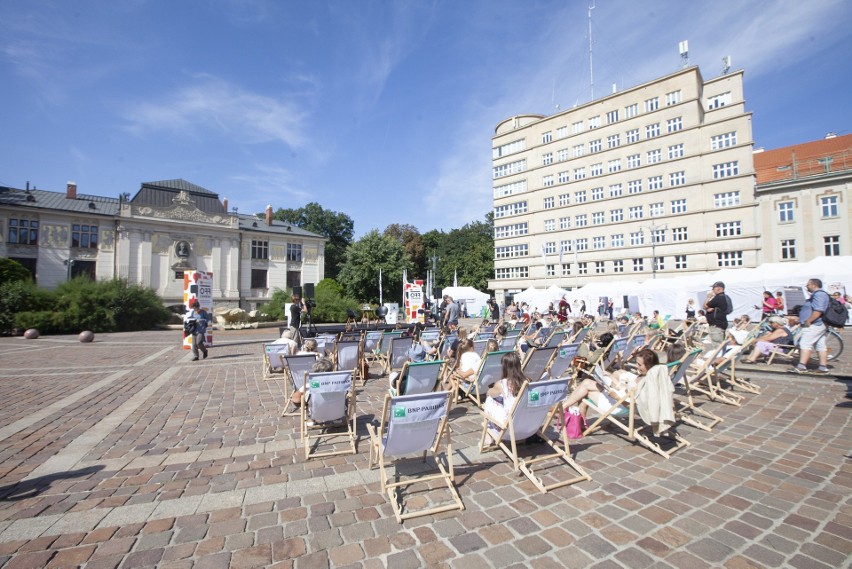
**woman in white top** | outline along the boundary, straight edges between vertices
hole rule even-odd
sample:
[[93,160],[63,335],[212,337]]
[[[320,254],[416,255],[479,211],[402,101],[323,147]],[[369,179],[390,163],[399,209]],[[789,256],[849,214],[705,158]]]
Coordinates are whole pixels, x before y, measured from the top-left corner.
[[502,355],[501,359],[502,371],[502,379],[488,390],[484,408],[486,414],[502,423],[507,419],[508,413],[512,408],[523,383],[529,379],[523,373],[520,359],[517,353],[513,352]]
[[[659,360],[655,352],[648,349],[643,349],[637,353],[636,361],[639,372],[639,377],[629,372],[614,373],[608,385],[608,389],[620,397],[624,395],[628,390],[633,388],[640,379],[645,376],[652,367],[659,364]],[[588,407],[583,401],[587,398],[594,402],[601,411],[605,411],[615,403],[616,399],[601,390],[601,386],[594,379],[586,379],[576,387],[564,403],[565,407],[571,407],[579,404],[580,413],[585,416]]]

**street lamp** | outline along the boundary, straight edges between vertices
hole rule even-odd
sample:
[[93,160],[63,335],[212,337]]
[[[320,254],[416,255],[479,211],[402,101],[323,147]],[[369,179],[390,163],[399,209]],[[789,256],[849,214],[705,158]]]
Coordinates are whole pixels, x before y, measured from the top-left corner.
[[[656,245],[656,236],[655,234],[657,230],[667,230],[668,228],[667,224],[659,225],[652,224],[649,226],[640,226],[640,229],[645,229],[649,231],[652,250],[652,278],[655,279],[657,270]],[[664,240],[664,232],[663,235],[663,242]]]

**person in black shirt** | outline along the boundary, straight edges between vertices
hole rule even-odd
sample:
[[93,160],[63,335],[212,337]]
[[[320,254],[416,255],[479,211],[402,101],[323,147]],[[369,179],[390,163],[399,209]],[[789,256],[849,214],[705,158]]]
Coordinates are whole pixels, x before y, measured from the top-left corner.
[[725,332],[728,327],[727,315],[732,312],[732,303],[725,291],[725,283],[718,281],[712,285],[712,291],[708,295],[704,305],[707,321],[709,325],[709,336],[712,344],[718,346],[725,339]]
[[301,326],[301,313],[306,311],[306,308],[300,296],[294,295],[292,298],[292,303],[290,306],[290,315],[289,326],[296,329],[298,331]]

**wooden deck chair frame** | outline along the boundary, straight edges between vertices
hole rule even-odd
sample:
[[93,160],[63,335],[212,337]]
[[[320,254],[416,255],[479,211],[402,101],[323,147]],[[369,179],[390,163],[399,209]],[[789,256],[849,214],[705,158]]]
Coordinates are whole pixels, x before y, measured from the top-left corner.
[[474,347],[473,351],[481,356],[484,356],[486,347],[489,340],[473,340]]
[[[306,377],[309,393],[300,408],[300,428],[306,460],[312,458],[333,456],[345,454],[356,454],[356,402],[354,381],[350,370],[327,372],[310,372]],[[342,439],[349,441],[346,449],[339,450],[316,451],[321,443]],[[344,432],[337,431],[342,427],[346,428]]]
[[[740,346],[736,346],[726,355],[722,355],[725,348],[729,346],[729,342],[725,341],[719,347],[711,358],[703,365],[700,373],[692,377],[690,384],[692,390],[706,396],[712,401],[719,401],[733,406],[740,407],[744,401],[745,397],[721,386],[721,375],[717,372],[717,368],[729,366],[731,361],[742,351]],[[712,362],[722,356],[726,360],[718,365]]]
[[679,398],[676,390],[674,398],[676,419],[680,422],[708,432],[719,423],[723,422],[723,418],[703,408],[696,406],[689,384],[687,373],[694,361],[702,350],[694,350],[685,356],[674,370],[671,379],[677,389],[678,381],[682,380],[686,395],[685,399]]
[[530,348],[527,353],[522,364],[522,372],[533,381],[538,381],[544,377],[553,360],[556,356],[558,349],[557,345],[552,347]]
[[356,340],[339,340],[335,345],[335,350],[333,359],[336,371],[352,371],[353,381],[360,381],[362,388],[366,383],[366,379],[362,375],[361,370],[363,338]]
[[626,337],[615,337],[611,342],[608,348],[609,354],[602,364],[605,369],[610,369],[617,365],[621,365],[625,362],[622,357],[624,353],[629,347],[629,339]]
[[317,342],[317,352],[322,356],[328,356],[333,354],[334,350],[334,346],[337,340],[337,334],[318,334],[315,339]]
[[789,360],[798,363],[800,358],[799,347],[799,343],[802,331],[801,326],[797,326],[792,329],[793,335],[793,345],[782,344],[778,344],[776,349],[771,350],[770,354],[767,360],[767,364],[772,364],[776,357]]
[[[628,440],[639,444],[667,459],[678,450],[690,446],[689,442],[682,437],[672,428],[658,438],[674,441],[674,448],[665,450],[642,431],[651,428],[639,419],[642,424],[637,425],[636,398],[645,385],[644,377],[634,388],[629,390],[623,395],[618,395],[599,384],[615,402],[606,410],[601,410],[596,401],[589,398],[584,400],[587,406],[599,416],[588,426],[582,435],[586,436],[602,428],[602,423],[606,422],[614,426],[617,434],[622,435]],[[622,421],[622,418],[626,418],[627,422]]]
[[549,348],[553,347],[557,347],[564,341],[567,336],[567,332],[561,329],[555,328],[548,338],[543,347]]
[[379,330],[367,330],[364,335],[364,343],[362,349],[362,356],[367,363],[369,364],[377,361],[377,352],[380,348],[384,333]]
[[385,374],[388,360],[388,352],[392,338],[401,336],[402,331],[398,330],[386,330],[382,332],[382,338],[374,352],[374,362],[381,364],[383,373]]
[[483,404],[482,401],[489,387],[501,379],[502,373],[502,367],[501,358],[506,354],[513,353],[513,350],[501,350],[499,351],[486,353],[482,358],[480,365],[476,372],[470,377],[470,381],[459,383],[458,390],[462,397],[468,399],[481,408]]
[[391,338],[389,347],[387,353],[387,358],[385,368],[385,373],[389,374],[393,372],[400,372],[409,358],[408,353],[413,344],[411,337],[396,336]]
[[721,364],[714,371],[714,375],[718,386],[725,382],[731,387],[728,391],[732,391],[734,388],[743,390],[752,394],[759,395],[762,389],[757,385],[753,383],[747,378],[738,376],[736,370],[737,362],[745,353],[748,348],[753,346],[756,342],[756,337],[752,336],[743,343],[737,353],[731,355],[728,362]]
[[[464,509],[464,505],[455,486],[451,439],[448,421],[452,395],[449,390],[431,393],[393,397],[386,394],[378,430],[373,424],[367,424],[370,440],[369,469],[377,462],[380,468],[381,488],[387,494],[394,511],[395,519],[400,523],[407,519],[444,512]],[[414,484],[426,483],[438,479],[445,483],[452,496],[452,503],[414,511],[407,511],[401,491]],[[400,456],[395,462],[409,461],[419,459],[426,463],[427,453],[431,453],[439,471],[433,474],[421,474],[404,480],[398,471],[391,482],[386,467],[389,456]],[[435,429],[417,428],[415,427],[435,423]],[[447,451],[440,452],[443,441]],[[415,453],[414,457],[403,456]]]
[[[403,395],[413,395],[434,392],[436,389],[442,377],[443,360],[433,360],[435,361],[413,362],[406,362],[398,376],[394,380],[390,386],[390,393],[392,396]],[[403,381],[405,381],[405,389],[400,393],[400,387]]]
[[286,344],[265,343],[263,346],[263,379],[266,381],[274,379],[287,379],[286,370],[275,366],[276,363],[280,365],[280,361],[278,357],[279,352],[289,351],[290,346]]
[[307,373],[309,373],[316,362],[318,354],[308,354],[286,355],[280,354],[278,355],[282,368],[286,371],[288,379],[285,383],[284,393],[285,407],[280,416],[299,416],[301,411],[288,412],[286,406],[290,404],[291,397],[294,392],[301,389],[305,384]]
[[580,343],[574,343],[560,346],[554,356],[547,370],[548,378],[553,379],[563,377],[568,377],[572,379],[576,376],[576,371],[572,369],[573,373],[566,375],[569,369],[571,369],[573,361],[579,351]]
[[[532,383],[525,381],[522,385],[512,407],[509,411],[505,420],[483,413],[483,422],[479,448],[480,452],[499,449],[511,460],[514,471],[523,473],[536,487],[540,492],[545,493],[553,489],[592,479],[571,457],[569,444],[563,422],[564,413],[563,402],[568,391],[569,378],[558,378]],[[547,484],[535,473],[534,466],[545,461],[550,461],[554,459],[563,462],[573,469],[578,475],[569,479]],[[523,459],[518,456],[518,442],[536,434],[550,447],[551,452],[533,458]],[[556,416],[557,438],[551,438],[548,427]],[[486,444],[486,437],[491,437],[491,444]]]

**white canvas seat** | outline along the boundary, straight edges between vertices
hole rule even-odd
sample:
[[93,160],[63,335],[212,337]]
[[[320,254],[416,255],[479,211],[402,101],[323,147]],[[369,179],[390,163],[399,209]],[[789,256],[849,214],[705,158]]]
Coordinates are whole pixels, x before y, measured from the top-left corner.
[[565,339],[567,334],[564,330],[556,329],[549,336],[544,346],[545,348],[558,347]]
[[[452,392],[441,391],[427,394],[406,395],[394,397],[386,395],[378,430],[371,424],[367,425],[370,438],[369,468],[373,468],[373,463],[378,463],[381,471],[381,487],[387,494],[398,522],[415,517],[455,510],[463,510],[464,506],[454,484],[454,476],[450,430],[447,423]],[[402,491],[414,484],[427,483],[433,480],[440,480],[445,483],[451,495],[451,503],[437,505],[414,511],[408,511]],[[432,453],[437,471],[430,474],[424,471],[403,479],[399,466],[403,461],[417,459],[426,462],[427,453]],[[393,482],[388,478],[387,461],[394,461],[396,471]],[[442,440],[446,446],[446,451],[441,453]]]
[[499,345],[498,349],[502,351],[510,351],[515,350],[522,335],[518,334],[519,335],[509,335],[499,340],[498,346]]
[[412,338],[408,337],[391,337],[387,355],[387,359],[385,373],[400,372],[405,363],[409,360],[409,351],[412,346]]
[[621,359],[624,352],[627,348],[629,344],[627,337],[617,337],[619,338],[614,338],[609,347],[609,353],[603,364],[604,369],[612,369],[617,365],[622,364],[624,360]]
[[369,362],[375,360],[375,352],[379,347],[381,343],[383,332],[378,330],[368,331],[364,334],[363,355]]
[[491,352],[485,354],[476,373],[472,376],[470,381],[463,380],[459,382],[459,390],[462,396],[469,399],[474,402],[477,406],[482,407],[482,401],[489,387],[499,381],[502,377],[502,365],[501,360],[503,356],[508,353],[512,353],[512,349],[503,351]]
[[531,348],[527,353],[522,365],[522,372],[533,381],[537,381],[541,379],[545,376],[547,370],[555,356],[559,346],[551,347]]
[[[739,355],[742,346],[731,346],[730,342],[725,341],[715,350],[708,353],[706,359],[696,374],[689,378],[689,387],[692,392],[700,393],[706,396],[712,401],[717,401],[738,407],[742,405],[745,397],[721,386],[720,376],[717,372],[717,368],[728,366],[731,360]],[[723,362],[713,363],[720,358],[724,358]]]
[[[308,374],[317,360],[317,354],[287,355],[283,355],[279,354],[281,365],[288,375],[288,380],[285,384],[284,398],[288,403],[293,392],[300,390],[304,387],[307,373]],[[294,416],[299,415],[299,412],[287,412],[286,407],[281,416]]]
[[[356,406],[354,386],[351,370],[326,372],[310,372],[307,376],[306,381],[308,392],[300,410],[301,422],[301,433],[306,459],[356,453],[355,440]],[[339,439],[349,442],[345,449],[318,450],[320,445],[330,444]]]
[[434,391],[440,379],[444,362],[443,360],[434,360],[436,361],[413,362],[406,362],[401,372],[396,377],[391,373],[390,380],[390,392],[392,396],[401,395],[408,395],[428,393]]
[[680,422],[705,431],[710,431],[714,426],[723,421],[723,418],[695,404],[689,384],[687,372],[702,350],[693,350],[682,359],[679,364],[673,367],[674,373],[670,375],[674,386],[682,385],[686,395],[685,400],[675,396],[674,400],[676,417]]
[[336,369],[340,371],[351,371],[354,380],[360,380],[363,386],[366,379],[362,377],[361,368],[361,340],[341,340],[336,343],[334,359],[336,365]]
[[287,344],[264,343],[263,346],[263,374],[264,380],[268,380],[278,378],[286,378],[286,372],[282,368],[280,363],[279,354],[289,355],[290,346]]
[[441,347],[439,351],[439,355],[440,359],[448,359],[449,351],[452,347],[453,343],[458,340],[458,334],[452,333],[444,337]]
[[[503,451],[512,462],[514,470],[523,472],[542,493],[560,487],[592,479],[570,456],[568,440],[563,423],[564,412],[562,403],[568,392],[568,378],[558,378],[532,383],[526,381],[522,384],[512,407],[507,414],[505,420],[483,413],[483,428],[479,446],[480,452],[498,448]],[[534,465],[553,459],[568,465],[576,472],[578,476],[548,484],[534,472]],[[531,458],[523,459],[518,456],[518,442],[526,439],[536,434],[550,447],[551,452]],[[548,428],[555,416],[557,420],[557,432],[555,436]]]
[[559,378],[568,375],[574,359],[578,354],[580,343],[574,343],[560,346],[547,371],[548,378]]

